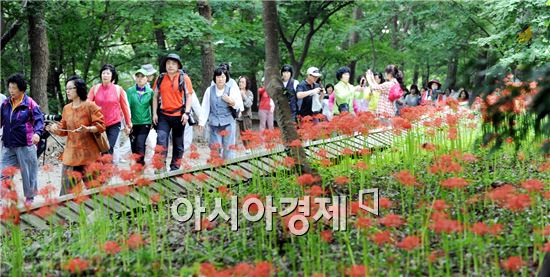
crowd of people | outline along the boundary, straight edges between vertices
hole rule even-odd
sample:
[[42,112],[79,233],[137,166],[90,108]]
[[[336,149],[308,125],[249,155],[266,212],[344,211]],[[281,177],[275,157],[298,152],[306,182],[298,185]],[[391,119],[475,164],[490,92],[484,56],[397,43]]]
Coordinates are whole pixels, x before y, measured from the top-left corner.
[[[241,76],[236,80],[230,77],[230,64],[222,63],[212,73],[211,85],[206,89],[200,102],[193,88],[192,80],[183,69],[181,58],[176,54],[168,54],[161,63],[158,73],[151,64],[144,65],[133,74],[135,84],[126,89],[118,85],[118,72],[112,64],[103,64],[98,73],[101,82],[88,89],[85,80],[75,75],[66,81],[66,96],[70,103],[63,108],[61,122],[45,125],[44,116],[38,104],[26,94],[27,84],[22,74],[15,74],[7,80],[10,96],[0,100],[0,125],[3,129],[1,168],[5,179],[4,168],[18,167],[21,173],[26,201],[32,203],[37,187],[38,163],[36,145],[45,131],[67,138],[61,159],[63,165],[61,195],[69,193],[74,186],[65,173],[69,171],[81,173],[83,177],[86,167],[105,154],[117,155],[117,143],[120,144],[122,131],[129,136],[130,148],[138,164],[145,165],[147,145],[155,144],[165,164],[170,143],[172,147],[170,170],[179,170],[184,151],[190,147],[193,137],[193,126],[197,125],[199,131],[208,133],[211,154],[225,160],[234,158],[238,134],[252,129],[252,110],[255,94],[249,77]],[[433,105],[451,98],[463,102],[468,100],[469,94],[464,88],[456,92],[449,88],[442,92],[439,80],[432,80],[421,91],[415,84],[405,88],[402,71],[396,65],[388,65],[382,74],[369,70],[357,78],[357,85],[352,84],[350,68],[340,67],[335,74],[337,83],[323,85],[319,68],[309,67],[303,81],[294,80],[295,73],[292,66],[284,65],[280,70],[284,94],[288,99],[292,121],[298,123],[305,117],[312,118],[314,123],[323,120],[331,120],[336,115],[344,113],[355,114],[368,111],[382,118],[389,118],[399,114],[404,106]],[[264,87],[259,87],[258,94],[259,131],[274,128],[274,113],[277,108]],[[102,149],[98,142],[104,136],[108,142],[108,149]],[[150,140],[152,131],[156,130],[156,142]]]

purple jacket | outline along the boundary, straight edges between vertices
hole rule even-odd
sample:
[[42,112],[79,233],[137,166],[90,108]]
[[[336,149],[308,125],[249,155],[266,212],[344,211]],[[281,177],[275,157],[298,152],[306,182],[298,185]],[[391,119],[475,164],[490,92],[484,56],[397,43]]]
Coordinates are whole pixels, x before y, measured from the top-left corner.
[[1,119],[0,126],[3,127],[3,134],[2,139],[4,146],[10,148],[14,147],[31,146],[33,134],[41,135],[44,128],[44,117],[37,103],[33,99],[26,95],[25,94],[22,103],[12,111],[11,97],[8,97],[1,105],[0,111],[1,113]]

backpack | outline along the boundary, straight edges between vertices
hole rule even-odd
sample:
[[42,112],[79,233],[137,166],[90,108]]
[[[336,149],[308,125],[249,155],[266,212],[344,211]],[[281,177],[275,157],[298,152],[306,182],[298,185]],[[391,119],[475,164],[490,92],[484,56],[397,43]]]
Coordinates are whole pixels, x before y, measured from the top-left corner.
[[[178,90],[183,93],[182,98],[182,107],[178,108],[174,110],[163,110],[159,107],[161,107],[161,101],[158,101],[158,110],[162,112],[173,113],[181,110],[183,114],[185,112],[186,96],[188,90],[186,86],[185,79],[186,74],[184,70],[180,69],[179,72],[180,73],[179,78]],[[160,84],[161,84],[164,77],[164,76],[168,73],[165,72],[161,73],[157,79],[156,83],[155,92],[158,93],[160,88]],[[159,97],[160,99],[160,94]]]
[[393,102],[403,96],[403,91],[399,83],[395,83],[390,89],[388,98],[390,102]]

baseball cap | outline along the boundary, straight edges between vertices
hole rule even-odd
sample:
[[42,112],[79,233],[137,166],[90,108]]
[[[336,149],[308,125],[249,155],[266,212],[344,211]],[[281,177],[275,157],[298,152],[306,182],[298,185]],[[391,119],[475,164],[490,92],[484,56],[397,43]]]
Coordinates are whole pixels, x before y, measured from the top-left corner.
[[315,67],[309,67],[307,70],[307,74],[310,75],[314,76],[315,77],[321,77],[322,75],[323,74],[319,73],[319,69]]
[[147,71],[143,68],[141,68],[137,70],[134,74],[134,76],[138,74],[143,74],[141,75],[147,76],[149,75]]

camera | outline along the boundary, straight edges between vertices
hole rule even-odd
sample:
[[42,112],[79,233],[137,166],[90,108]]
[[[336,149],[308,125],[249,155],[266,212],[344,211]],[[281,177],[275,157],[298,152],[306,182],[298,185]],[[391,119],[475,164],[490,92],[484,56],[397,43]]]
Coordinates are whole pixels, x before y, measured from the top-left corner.
[[45,114],[44,117],[45,121],[60,121],[62,118],[62,116],[58,114]]

